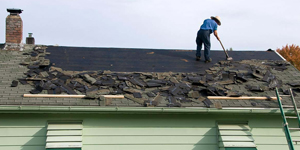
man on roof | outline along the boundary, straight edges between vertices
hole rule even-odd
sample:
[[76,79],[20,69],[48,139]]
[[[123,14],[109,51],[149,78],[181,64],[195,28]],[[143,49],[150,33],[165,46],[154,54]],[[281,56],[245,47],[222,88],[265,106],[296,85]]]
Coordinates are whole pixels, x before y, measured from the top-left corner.
[[217,31],[217,27],[221,25],[220,17],[218,16],[212,16],[211,19],[206,19],[201,26],[199,32],[198,30],[196,41],[197,46],[196,55],[196,60],[200,60],[201,58],[201,54],[202,44],[204,44],[204,58],[206,63],[212,61],[212,58],[210,58],[210,47],[211,49],[210,34],[214,32],[214,36],[218,39],[216,40],[220,40]]

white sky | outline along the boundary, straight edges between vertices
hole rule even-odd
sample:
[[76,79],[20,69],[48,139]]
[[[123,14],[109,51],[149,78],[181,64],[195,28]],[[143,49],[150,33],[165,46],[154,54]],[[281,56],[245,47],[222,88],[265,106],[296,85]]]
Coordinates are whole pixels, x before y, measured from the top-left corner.
[[[24,35],[23,40],[24,43],[29,32],[32,32],[37,44],[45,44],[50,45],[57,44],[61,46],[107,47],[144,48],[169,49],[196,49],[195,39],[197,32],[204,19],[217,15],[221,17],[222,26],[218,27],[219,36],[224,46],[229,49],[231,47],[235,50],[263,50],[280,48],[287,44],[293,44],[300,45],[300,0],[1,0],[0,11],[0,37],[0,43],[5,43],[5,19],[8,14],[5,8],[20,8],[24,10],[22,14]],[[211,36],[212,50],[221,50],[221,46],[212,34]]]

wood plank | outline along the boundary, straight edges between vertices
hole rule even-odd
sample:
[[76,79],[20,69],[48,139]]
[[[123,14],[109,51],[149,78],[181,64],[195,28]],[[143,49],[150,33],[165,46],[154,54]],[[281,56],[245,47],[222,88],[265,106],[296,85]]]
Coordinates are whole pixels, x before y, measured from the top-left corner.
[[[287,141],[285,136],[280,137],[264,136],[252,136],[255,141],[255,144],[267,145],[278,144],[287,144]],[[296,139],[298,138],[293,138]]]
[[54,148],[56,149],[50,148],[46,148],[46,150],[83,150],[79,147],[72,148],[68,147],[70,148]]
[[[252,128],[251,130],[252,136],[276,136],[285,137],[284,131],[283,128]],[[290,131],[292,137],[300,137],[300,131]]]
[[145,135],[143,136],[149,135],[153,135],[172,136],[176,136],[176,135],[180,136],[197,135],[217,135],[217,129],[215,128],[85,128],[83,129],[84,135],[103,136],[108,135],[106,136],[116,135],[125,136],[123,135],[128,135],[132,136],[137,135]]
[[207,96],[208,99],[217,99],[222,100],[220,99],[231,100],[277,100],[277,97],[270,97],[270,99],[267,97],[243,97],[245,96],[239,97],[234,97],[218,96]]
[[219,146],[222,147],[256,147],[256,145],[252,142],[219,142]]
[[[41,98],[83,98],[87,95],[71,95],[55,94],[24,94],[23,97]],[[120,99],[118,98],[123,99],[124,97],[124,95],[100,95],[103,96],[106,98],[113,98]]]
[[47,136],[56,136],[61,135],[65,136],[78,135],[82,135],[82,130],[57,130],[59,131],[55,130],[54,131],[52,130],[51,130],[47,132]]
[[46,140],[46,142],[81,142],[82,140],[82,136],[48,136]]
[[[260,150],[289,150],[289,149],[288,145],[280,145],[276,144],[264,145],[258,145],[257,143],[257,149]],[[299,150],[300,149],[300,145],[298,145],[294,144],[294,148],[296,148],[296,150]]]
[[48,126],[47,130],[79,130],[83,128],[82,124],[48,124]]
[[86,96],[84,95],[70,95],[54,94],[24,94],[23,97],[27,97],[38,98],[43,98],[41,97],[46,98],[83,98]]
[[45,150],[45,146],[44,145],[42,146],[32,146],[22,145],[20,146],[0,146],[0,149],[3,150]]
[[21,127],[17,128],[1,128],[0,126],[0,137],[5,137],[12,136],[10,137],[20,136],[24,137],[26,136],[31,137],[40,136],[44,136],[45,138],[47,131],[47,129],[45,128],[25,128]]
[[46,148],[78,148],[82,147],[82,143],[80,142],[59,142],[55,143],[48,143],[46,144]]
[[75,148],[54,148],[56,149],[50,148],[46,148],[46,150],[83,150],[79,147]]
[[46,143],[46,137],[0,137],[0,145],[11,146],[21,146],[25,145],[38,146],[44,146]]
[[236,124],[238,125],[234,125],[230,124],[232,125],[218,125],[219,130],[250,130],[250,127],[247,125],[242,125]]
[[255,140],[250,136],[221,136],[220,138],[219,136],[219,141],[228,142],[252,142]]
[[178,145],[182,145],[209,144],[217,144],[217,141],[216,136],[83,136],[83,144],[85,145],[89,144],[98,145],[108,145],[106,144],[113,145],[121,145],[125,144],[132,145],[169,145],[173,144]]
[[234,130],[235,131],[229,130],[220,130],[219,133],[221,136],[243,136],[252,135],[250,131],[246,131]]
[[[156,115],[125,115],[121,114],[117,116],[115,115],[110,116],[112,117],[102,117],[105,115],[96,115],[98,116],[93,115],[93,117],[95,117],[98,119],[94,119],[87,116],[84,120],[85,128],[113,128],[111,127],[120,128],[156,128],[154,127],[163,128],[182,128],[180,127],[186,128],[191,127],[189,128],[203,127],[207,128],[210,127],[214,127],[216,122],[214,118],[209,118],[209,115],[195,116],[191,117],[191,116],[187,117],[186,115],[180,114],[172,115],[168,117],[164,114],[158,116]],[[194,118],[197,117],[199,118]]]
[[[143,144],[148,145],[159,144],[157,145],[166,144],[173,144],[177,145],[188,144],[215,144],[217,140],[215,136],[207,136],[203,135],[205,136],[83,136],[83,142],[86,146],[86,144],[96,145],[115,144],[133,144],[139,145]],[[271,145],[275,143],[278,144],[286,144],[286,140],[285,136],[280,137],[264,136],[252,136],[256,145],[257,144]]]
[[[255,136],[280,136],[285,137],[285,134],[283,128],[252,128],[251,131],[252,135]],[[300,131],[292,131],[290,132],[292,136],[298,136],[299,138],[300,134]]]
[[105,98],[109,98],[120,99],[124,99],[124,95],[101,95],[104,96]]
[[175,145],[84,145],[84,150],[219,150],[219,148],[217,144],[213,145],[179,145],[173,144]]

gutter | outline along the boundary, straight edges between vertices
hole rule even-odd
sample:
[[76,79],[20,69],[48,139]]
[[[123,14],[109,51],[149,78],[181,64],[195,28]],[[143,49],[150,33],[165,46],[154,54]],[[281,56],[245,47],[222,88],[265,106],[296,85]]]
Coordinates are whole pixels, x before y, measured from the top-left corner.
[[[175,113],[195,113],[218,114],[222,114],[226,113],[233,114],[276,114],[280,114],[279,108],[225,108],[221,109],[213,108],[191,107],[183,108],[178,108],[154,107],[150,108],[146,107],[97,107],[75,106],[5,106],[1,105],[0,108],[0,113],[78,113],[82,113],[80,114],[87,113],[166,113],[170,114]],[[294,113],[294,110],[290,109],[284,111],[285,113],[290,114]]]

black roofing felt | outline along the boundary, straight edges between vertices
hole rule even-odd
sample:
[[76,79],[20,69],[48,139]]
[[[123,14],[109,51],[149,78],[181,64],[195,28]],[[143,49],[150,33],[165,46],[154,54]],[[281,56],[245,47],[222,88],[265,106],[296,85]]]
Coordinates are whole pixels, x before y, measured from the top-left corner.
[[[225,55],[223,51],[211,51],[211,58],[214,60],[210,63],[205,63],[202,57],[201,61],[195,61],[195,50],[176,50],[144,49],[109,48],[94,48],[72,47],[61,47],[49,46],[46,51],[52,54],[45,57],[57,66],[65,70],[81,71],[94,70],[109,70],[119,72],[170,72],[168,71],[177,72],[202,72],[211,67],[216,63],[225,59]],[[230,51],[229,54],[235,61],[252,59],[267,60],[282,60],[275,52],[271,51]]]

